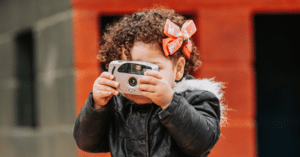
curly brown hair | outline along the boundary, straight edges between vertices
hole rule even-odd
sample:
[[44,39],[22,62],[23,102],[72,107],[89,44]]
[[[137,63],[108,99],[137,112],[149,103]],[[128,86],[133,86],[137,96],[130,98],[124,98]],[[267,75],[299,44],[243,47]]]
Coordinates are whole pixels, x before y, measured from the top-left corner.
[[[145,43],[157,43],[162,47],[162,39],[167,38],[167,36],[163,33],[165,24],[167,19],[171,20],[172,22],[181,27],[186,20],[183,16],[178,14],[173,10],[160,7],[154,8],[135,13],[131,15],[126,15],[118,21],[111,26],[107,26],[102,38],[101,47],[97,58],[104,64],[106,69],[107,69],[110,62],[114,60],[120,60],[122,51],[123,50],[128,60],[132,60],[131,59],[130,49],[134,46],[134,42],[141,41]],[[202,63],[199,59],[199,54],[196,52],[199,51],[192,40],[193,45],[190,60],[185,57],[180,49],[172,55],[166,57],[171,60],[174,65],[181,56],[185,58],[186,62],[184,72],[184,76],[188,75],[193,69],[193,71],[199,68]]]

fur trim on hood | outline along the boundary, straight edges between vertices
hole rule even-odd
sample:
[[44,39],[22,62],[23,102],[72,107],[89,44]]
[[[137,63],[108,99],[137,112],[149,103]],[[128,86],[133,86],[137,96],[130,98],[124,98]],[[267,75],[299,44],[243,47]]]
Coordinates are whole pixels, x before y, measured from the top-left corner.
[[220,125],[223,126],[227,123],[227,105],[224,104],[224,100],[223,95],[224,93],[223,88],[225,88],[225,83],[221,82],[218,82],[214,81],[214,78],[206,79],[208,78],[199,79],[195,79],[191,76],[186,76],[188,77],[184,77],[180,82],[174,84],[173,91],[179,93],[183,92],[187,90],[204,90],[209,91],[216,95],[216,96],[219,100],[220,104],[221,116],[221,120]]

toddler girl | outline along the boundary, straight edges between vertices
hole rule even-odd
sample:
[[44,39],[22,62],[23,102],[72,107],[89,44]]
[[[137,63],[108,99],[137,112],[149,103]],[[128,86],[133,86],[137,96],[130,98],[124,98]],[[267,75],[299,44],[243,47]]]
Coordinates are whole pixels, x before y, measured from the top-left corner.
[[125,16],[112,26],[108,27],[103,37],[103,41],[98,58],[107,68],[109,63],[114,60],[142,61],[153,63],[159,66],[159,71],[146,71],[143,76],[138,80],[139,84],[137,88],[141,91],[141,95],[121,94],[116,89],[120,84],[114,80],[114,76],[108,72],[104,72],[95,80],[93,89],[76,120],[74,131],[74,137],[79,148],[89,152],[110,152],[112,157],[134,156],[139,157],[149,156],[162,157],[177,157],[193,156],[206,157],[220,137],[220,102],[222,95],[222,84],[215,82],[211,79],[196,79],[189,75],[192,70],[196,70],[201,64],[197,50],[191,39],[196,30],[193,20],[185,20],[183,16],[177,14],[172,10],[160,8],[154,8],[143,12],[135,13],[129,16]]

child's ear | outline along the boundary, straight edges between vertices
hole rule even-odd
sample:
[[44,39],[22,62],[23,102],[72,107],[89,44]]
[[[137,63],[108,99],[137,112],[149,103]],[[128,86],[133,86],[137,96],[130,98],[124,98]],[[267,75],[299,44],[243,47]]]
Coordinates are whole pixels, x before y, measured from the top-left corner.
[[177,61],[176,65],[175,69],[176,67],[175,71],[176,69],[176,79],[175,77],[176,81],[180,80],[183,76],[185,67],[185,58],[184,57],[180,57]]

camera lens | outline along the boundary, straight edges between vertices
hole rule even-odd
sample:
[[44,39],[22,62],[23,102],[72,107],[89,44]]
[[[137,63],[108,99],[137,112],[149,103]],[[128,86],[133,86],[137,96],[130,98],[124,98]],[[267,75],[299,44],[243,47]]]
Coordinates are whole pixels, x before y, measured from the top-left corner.
[[129,82],[130,87],[131,86],[135,86],[137,83],[137,82],[136,78],[132,77],[131,77],[128,82]]

